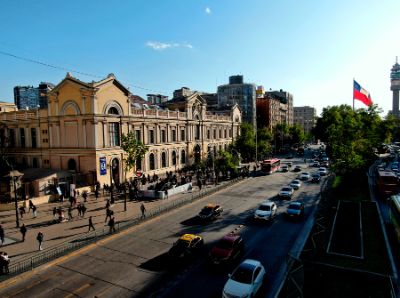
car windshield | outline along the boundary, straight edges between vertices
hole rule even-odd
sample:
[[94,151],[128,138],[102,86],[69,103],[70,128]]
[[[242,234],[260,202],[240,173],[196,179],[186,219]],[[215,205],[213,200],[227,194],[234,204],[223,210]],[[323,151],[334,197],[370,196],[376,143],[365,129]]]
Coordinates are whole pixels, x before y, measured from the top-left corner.
[[237,282],[241,283],[250,284],[252,283],[253,267],[246,264],[242,264],[236,271],[232,274],[231,279]]
[[282,191],[291,191],[291,188],[285,187],[286,188],[282,188]]
[[258,209],[262,211],[270,211],[270,206],[268,205],[260,205]]
[[217,247],[223,249],[228,249],[232,248],[232,241],[224,239],[222,239],[218,242]]
[[211,213],[213,209],[212,207],[205,207],[201,210],[200,214],[205,215],[207,215]]
[[292,184],[299,184],[301,182],[299,181],[296,180],[292,181]]
[[297,204],[290,204],[289,207],[289,209],[296,210],[300,210],[301,209],[301,205]]

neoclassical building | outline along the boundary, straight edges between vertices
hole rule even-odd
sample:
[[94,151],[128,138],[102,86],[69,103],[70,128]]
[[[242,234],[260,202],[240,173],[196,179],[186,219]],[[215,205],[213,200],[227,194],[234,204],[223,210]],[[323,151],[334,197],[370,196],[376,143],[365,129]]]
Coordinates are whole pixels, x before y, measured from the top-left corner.
[[120,182],[135,175],[134,171],[125,174],[124,165],[124,153],[120,146],[121,134],[132,131],[149,149],[145,157],[137,162],[137,169],[147,174],[165,173],[206,158],[208,154],[227,148],[240,133],[241,112],[238,106],[234,106],[227,111],[208,111],[206,102],[197,92],[186,97],[175,98],[167,102],[161,107],[135,102],[136,97],[111,74],[101,81],[87,83],[68,75],[48,93],[48,105],[47,109],[23,110],[0,113],[0,124],[4,128],[2,134],[8,137],[11,158],[14,163],[33,168],[44,168],[56,170],[68,170],[83,177],[90,184],[97,180],[101,183]]

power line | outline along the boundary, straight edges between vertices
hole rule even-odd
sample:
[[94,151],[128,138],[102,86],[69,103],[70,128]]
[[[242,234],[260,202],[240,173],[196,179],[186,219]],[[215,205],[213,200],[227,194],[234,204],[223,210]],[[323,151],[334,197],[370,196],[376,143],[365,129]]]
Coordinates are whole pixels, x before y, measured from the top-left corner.
[[[100,76],[93,74],[79,71],[61,66],[54,65],[44,62],[20,56],[7,52],[1,51],[0,49],[0,54],[18,59],[24,61],[41,65],[43,66],[61,70],[86,76],[102,79],[105,76]],[[130,87],[131,87],[148,91],[156,93],[165,93],[136,85],[126,84]]]

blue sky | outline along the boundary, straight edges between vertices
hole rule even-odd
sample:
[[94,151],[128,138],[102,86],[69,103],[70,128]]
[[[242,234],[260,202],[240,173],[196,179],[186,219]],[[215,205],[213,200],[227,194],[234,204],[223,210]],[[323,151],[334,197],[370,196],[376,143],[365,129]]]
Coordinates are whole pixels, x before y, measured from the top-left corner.
[[[96,80],[112,73],[135,94],[145,97],[147,93],[160,93],[171,96],[173,91],[183,86],[196,90],[215,92],[218,85],[227,83],[229,75],[242,74],[246,82],[262,85],[267,89],[283,89],[294,94],[294,106],[312,105],[320,112],[324,107],[346,103],[352,105],[352,79],[354,78],[371,93],[373,100],[386,112],[391,109],[390,70],[400,52],[399,22],[400,10],[400,0],[367,1],[337,0],[314,1],[282,0],[278,1],[262,0],[170,0],[92,1],[2,0],[0,12],[0,51],[97,76],[73,75],[84,81]],[[36,85],[43,80],[58,84],[65,76],[66,71],[19,60],[0,53],[0,101],[13,101],[13,87],[17,85]],[[362,103],[356,102],[356,107],[363,107]]]

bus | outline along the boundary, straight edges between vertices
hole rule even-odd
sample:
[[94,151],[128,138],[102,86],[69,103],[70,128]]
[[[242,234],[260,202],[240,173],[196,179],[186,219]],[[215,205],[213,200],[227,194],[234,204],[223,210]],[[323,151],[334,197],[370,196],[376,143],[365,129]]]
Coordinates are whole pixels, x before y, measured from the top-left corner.
[[398,243],[400,243],[400,195],[393,195],[389,201],[389,215],[390,223],[392,227]]
[[379,194],[384,197],[387,197],[394,194],[398,192],[398,178],[396,174],[392,171],[388,170],[377,170],[376,182],[378,189]]
[[269,174],[271,174],[276,171],[280,168],[280,159],[274,158],[275,159],[270,159],[262,161],[261,165],[261,169],[264,173]]

